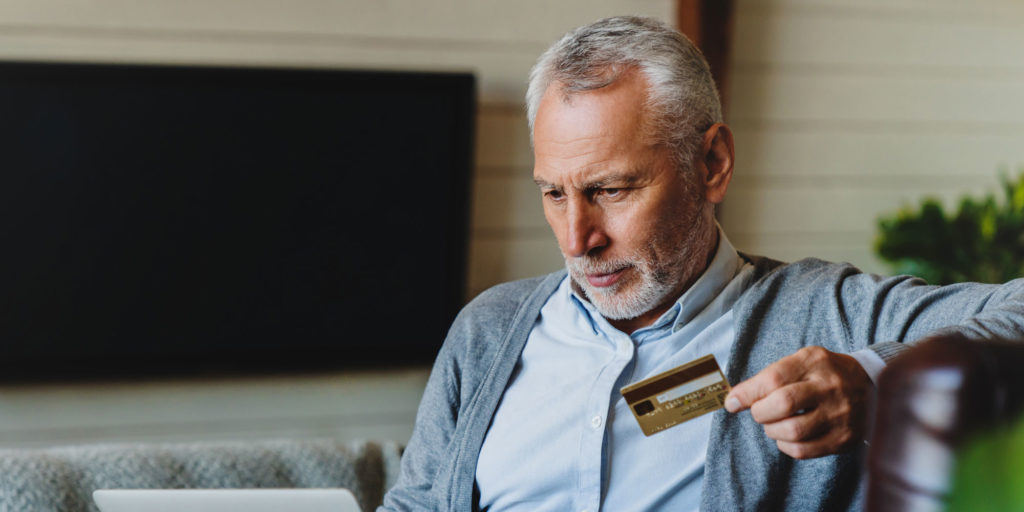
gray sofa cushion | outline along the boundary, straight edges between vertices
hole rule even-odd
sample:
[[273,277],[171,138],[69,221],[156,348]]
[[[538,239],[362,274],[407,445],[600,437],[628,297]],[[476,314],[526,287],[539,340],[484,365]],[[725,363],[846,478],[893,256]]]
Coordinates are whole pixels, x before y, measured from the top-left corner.
[[91,497],[92,490],[106,488],[261,488],[346,487],[355,494],[364,511],[373,511],[397,477],[402,447],[395,443],[342,443],[330,440],[283,441],[121,445],[90,445],[24,450],[0,450],[0,512],[28,511],[53,512],[97,511]]

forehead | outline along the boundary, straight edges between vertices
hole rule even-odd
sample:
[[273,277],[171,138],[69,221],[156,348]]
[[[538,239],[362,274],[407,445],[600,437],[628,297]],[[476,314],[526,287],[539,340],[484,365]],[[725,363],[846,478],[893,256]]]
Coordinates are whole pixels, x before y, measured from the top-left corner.
[[604,167],[634,166],[654,155],[654,149],[645,136],[645,126],[647,91],[646,82],[638,72],[627,72],[610,85],[596,90],[575,92],[566,95],[559,83],[552,84],[545,93],[540,103],[534,129],[535,177],[550,181],[567,172],[586,173],[597,171]]

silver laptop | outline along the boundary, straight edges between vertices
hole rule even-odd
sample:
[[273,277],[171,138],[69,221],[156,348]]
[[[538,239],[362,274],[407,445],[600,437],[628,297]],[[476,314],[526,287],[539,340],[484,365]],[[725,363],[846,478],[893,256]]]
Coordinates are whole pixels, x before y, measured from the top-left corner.
[[360,508],[351,492],[345,489],[109,489],[93,491],[93,499],[101,512],[303,512],[360,512]]

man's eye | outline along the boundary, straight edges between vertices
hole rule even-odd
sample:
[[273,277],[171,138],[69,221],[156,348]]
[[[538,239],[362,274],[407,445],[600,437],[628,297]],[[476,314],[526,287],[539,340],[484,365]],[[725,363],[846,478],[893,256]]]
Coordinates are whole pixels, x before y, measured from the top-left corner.
[[560,191],[556,190],[549,190],[544,193],[545,197],[546,195],[549,199],[556,200],[560,200],[563,196],[563,195]]
[[601,194],[607,197],[615,197],[621,195],[624,189],[618,188],[604,188],[600,190]]

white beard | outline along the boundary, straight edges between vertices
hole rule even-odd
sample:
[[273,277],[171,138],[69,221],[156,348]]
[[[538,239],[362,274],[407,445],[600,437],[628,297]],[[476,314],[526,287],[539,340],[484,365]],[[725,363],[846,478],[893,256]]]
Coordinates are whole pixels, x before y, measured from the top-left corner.
[[[582,258],[566,259],[566,265],[572,279],[603,317],[613,320],[632,319],[652,310],[665,301],[679,284],[669,279],[660,279],[668,276],[653,274],[650,268],[643,268],[648,261],[616,262],[605,263],[600,265],[584,262]],[[623,277],[613,285],[605,287],[593,287],[586,279],[586,273],[604,273],[628,266],[632,267],[628,272],[633,275]]]
[[[675,298],[674,294],[683,294],[681,289],[688,281],[696,279],[697,273],[706,265],[707,246],[714,243],[716,231],[714,225],[708,229],[706,218],[701,212],[694,212],[691,219],[681,219],[668,229],[662,229],[662,235],[655,238],[646,247],[625,258],[607,261],[589,255],[576,258],[565,257],[566,267],[572,280],[603,317],[612,320],[625,320],[639,317]],[[613,285],[605,287],[593,287],[586,279],[587,273],[611,273],[628,267],[626,273]],[[674,240],[669,238],[668,233],[684,235]]]

